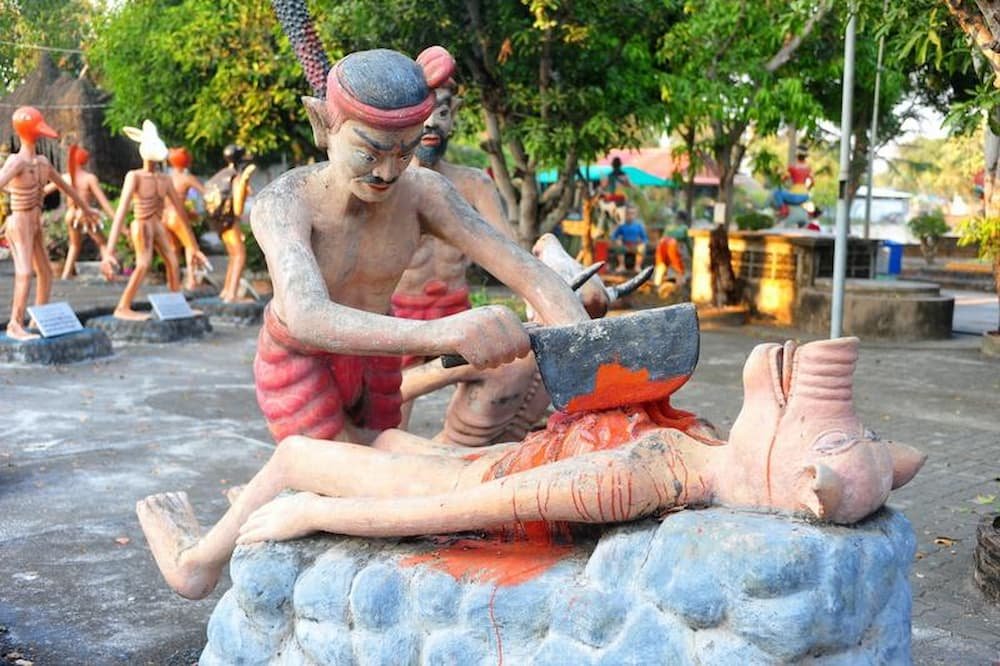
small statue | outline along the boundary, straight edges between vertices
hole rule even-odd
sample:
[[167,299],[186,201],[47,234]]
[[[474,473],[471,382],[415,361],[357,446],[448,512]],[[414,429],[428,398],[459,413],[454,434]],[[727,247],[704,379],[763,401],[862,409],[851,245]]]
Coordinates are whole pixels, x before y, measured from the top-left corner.
[[141,129],[125,126],[124,133],[139,144],[139,152],[143,162],[142,168],[129,171],[125,177],[120,200],[112,223],[102,267],[106,279],[111,280],[119,266],[115,253],[115,246],[128,212],[129,204],[133,204],[133,220],[130,227],[130,236],[135,255],[136,265],[113,313],[115,317],[131,320],[148,320],[151,313],[137,311],[132,308],[133,301],[152,264],[154,247],[162,256],[166,267],[168,288],[172,291],[180,291],[179,267],[175,251],[162,221],[165,199],[169,199],[178,215],[189,225],[183,202],[173,186],[169,177],[157,170],[157,165],[167,158],[167,148],[151,121],[145,119]]
[[[207,266],[207,258],[200,250],[188,216],[183,217],[175,210],[171,198],[167,197],[164,208],[164,225],[179,242],[184,250],[186,271],[184,281],[185,288],[192,291],[197,285],[196,268]],[[188,192],[192,189],[204,196],[204,188],[199,179],[189,172],[191,161],[191,154],[184,146],[168,150],[168,160],[172,168],[170,178],[173,188],[181,199],[186,201]]]
[[79,208],[82,223],[89,225],[96,224],[96,214],[80,196],[75,189],[60,176],[44,156],[36,154],[36,142],[41,137],[58,138],[57,132],[46,123],[41,113],[33,107],[25,106],[15,110],[12,117],[13,127],[21,142],[20,150],[8,157],[0,171],[0,188],[6,187],[10,196],[10,214],[7,218],[5,228],[15,266],[15,280],[10,319],[5,330],[9,337],[18,340],[29,340],[40,336],[29,331],[23,326],[33,271],[37,278],[35,303],[40,305],[48,303],[51,289],[52,273],[42,231],[42,204],[45,184],[51,181]]
[[415,61],[388,49],[354,53],[341,60],[328,74],[328,100],[304,98],[318,145],[328,150],[329,162],[295,169],[279,177],[258,195],[251,216],[252,229],[267,259],[274,286],[274,298],[266,309],[254,366],[258,401],[276,441],[295,433],[367,444],[381,431],[400,424],[400,354],[425,356],[459,352],[476,367],[496,366],[528,353],[530,340],[514,312],[493,305],[426,322],[388,317],[391,296],[426,233],[445,240],[526,297],[547,323],[573,323],[586,317],[576,297],[554,273],[487,224],[445,177],[429,169],[406,169],[423,133],[423,123],[436,105],[434,90],[450,78],[455,62],[442,47],[431,47]]
[[[183,597],[202,598],[213,589],[236,544],[289,539],[319,531],[366,537],[394,537],[488,530],[516,539],[566,539],[578,525],[624,522],[686,508],[713,505],[782,511],[842,525],[858,522],[883,505],[891,490],[909,482],[926,458],[912,447],[885,441],[863,427],[854,410],[852,400],[857,338],[816,341],[799,347],[793,343],[757,345],[744,366],[744,404],[727,441],[660,425],[657,410],[638,405],[622,409],[552,416],[546,428],[519,442],[484,448],[469,457],[461,448],[434,452],[432,443],[399,430],[384,431],[370,448],[297,436],[284,440],[268,462],[238,496],[222,519],[203,537],[185,493],[154,495],[138,503],[136,510],[157,563],[168,584]],[[276,497],[285,489],[302,491],[288,497]]]
[[[113,217],[114,212],[96,176],[84,168],[89,160],[90,155],[88,151],[78,144],[71,144],[68,149],[67,166],[67,173],[63,174],[63,179],[71,184],[80,196],[91,206],[96,200],[109,219]],[[103,250],[106,242],[100,219],[90,223],[85,221],[82,212],[72,199],[67,199],[65,219],[68,235],[68,250],[61,278],[68,281],[74,272],[75,264],[83,245],[84,232]],[[45,194],[55,191],[56,187],[53,182],[45,186]]]
[[[471,306],[466,275],[470,260],[461,251],[432,235],[424,235],[412,261],[400,280],[392,297],[392,314],[397,317],[419,320],[436,319],[468,310]],[[513,230],[506,220],[496,187],[488,175],[481,170],[449,163],[443,159],[454,125],[455,116],[462,100],[455,93],[455,83],[450,79],[446,84],[435,89],[435,108],[424,124],[423,134],[415,151],[415,160],[411,168],[429,168],[441,174],[451,182],[462,196],[489,224],[512,240],[516,240]],[[424,357],[406,356],[403,360],[404,369],[428,360]],[[408,422],[410,401],[403,405],[403,427]]]
[[239,287],[246,260],[245,237],[242,230],[241,221],[246,201],[251,192],[249,180],[256,167],[252,164],[242,167],[245,157],[245,149],[233,143],[224,147],[223,156],[227,166],[220,170],[207,181],[204,196],[210,224],[218,233],[226,249],[229,258],[226,275],[219,297],[225,302],[235,302],[239,300]]

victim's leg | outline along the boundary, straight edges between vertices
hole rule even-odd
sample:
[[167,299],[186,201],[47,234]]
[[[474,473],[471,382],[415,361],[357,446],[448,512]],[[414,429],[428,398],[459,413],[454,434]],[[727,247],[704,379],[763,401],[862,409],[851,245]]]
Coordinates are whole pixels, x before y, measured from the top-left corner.
[[242,490],[219,522],[202,537],[190,503],[184,493],[170,493],[148,497],[137,504],[137,514],[156,561],[167,583],[182,596],[195,599],[204,597],[213,589],[223,568],[232,554],[240,528],[251,514],[287,488],[330,496],[381,497],[438,494],[451,491],[468,465],[465,461],[433,456],[393,454],[358,445],[293,436],[283,440],[269,461]]

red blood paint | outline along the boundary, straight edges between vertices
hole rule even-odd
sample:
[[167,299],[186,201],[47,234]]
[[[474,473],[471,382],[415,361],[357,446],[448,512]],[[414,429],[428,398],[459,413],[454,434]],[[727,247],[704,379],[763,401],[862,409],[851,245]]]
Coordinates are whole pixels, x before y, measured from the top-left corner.
[[457,580],[470,580],[495,583],[499,586],[513,586],[535,578],[567,556],[572,550],[573,546],[533,541],[505,541],[496,537],[482,540],[470,539],[459,539],[448,545],[430,552],[405,558],[400,561],[401,566],[426,565],[447,573]]
[[648,369],[631,370],[617,363],[605,363],[600,366],[597,372],[593,391],[587,394],[573,397],[564,410],[569,413],[575,413],[605,409],[627,405],[637,405],[642,403],[655,401],[669,396],[687,381],[689,375],[654,381],[650,380]]

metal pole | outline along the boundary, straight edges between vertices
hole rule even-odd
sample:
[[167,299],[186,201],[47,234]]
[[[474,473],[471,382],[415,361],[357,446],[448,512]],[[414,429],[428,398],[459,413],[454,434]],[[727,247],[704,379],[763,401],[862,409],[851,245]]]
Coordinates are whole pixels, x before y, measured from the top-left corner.
[[849,205],[847,197],[847,184],[849,175],[852,127],[853,87],[855,52],[856,15],[852,5],[845,35],[841,133],[840,146],[840,167],[836,216],[836,223],[830,337],[837,338],[841,336],[842,332],[846,270]]
[[[868,170],[867,176],[863,239],[869,239],[870,233],[871,208],[873,193],[873,173],[876,145],[878,133],[878,113],[880,94],[880,84],[884,52],[885,37],[883,33],[879,40],[874,88],[873,107],[869,141]],[[883,16],[887,13],[888,5],[888,0],[883,1]]]

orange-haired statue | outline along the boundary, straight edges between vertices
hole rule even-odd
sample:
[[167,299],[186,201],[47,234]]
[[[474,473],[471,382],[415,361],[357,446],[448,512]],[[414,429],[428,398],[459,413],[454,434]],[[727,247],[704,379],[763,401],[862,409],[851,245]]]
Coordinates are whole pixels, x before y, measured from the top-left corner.
[[[196,266],[203,267],[207,266],[207,260],[200,250],[194,233],[187,216],[181,216],[175,209],[170,197],[165,200],[164,223],[166,227],[180,243],[184,250],[186,272],[183,286],[190,290],[197,286]],[[174,189],[183,202],[187,194],[192,188],[203,196],[205,190],[199,179],[188,171],[192,162],[190,152],[183,146],[168,150],[168,160],[173,170],[170,177]]]
[[172,185],[169,177],[157,171],[156,165],[167,158],[167,149],[152,122],[145,120],[141,129],[125,126],[124,133],[139,144],[139,151],[143,161],[142,168],[129,171],[126,175],[118,208],[115,214],[102,265],[102,271],[107,279],[111,279],[118,264],[114,250],[130,204],[134,204],[134,218],[131,224],[130,235],[135,254],[136,264],[114,313],[117,318],[136,320],[150,319],[150,313],[134,311],[132,303],[152,263],[154,246],[163,256],[166,267],[168,287],[171,291],[180,291],[179,269],[177,257],[162,221],[165,198],[170,198],[176,212],[187,222],[187,216],[181,199]]
[[11,315],[5,331],[10,338],[24,340],[38,337],[23,326],[33,271],[38,278],[35,301],[37,305],[47,303],[51,293],[52,273],[43,237],[41,216],[44,187],[50,180],[70,198],[80,210],[81,220],[86,224],[95,224],[96,216],[74,188],[61,177],[45,157],[36,153],[36,142],[41,137],[58,138],[57,132],[46,123],[41,113],[35,107],[26,106],[16,109],[12,117],[13,127],[21,142],[20,150],[8,158],[0,169],[0,188],[6,187],[10,196],[10,214],[6,221],[6,237],[10,245],[15,267],[15,280]]
[[[69,145],[67,161],[67,173],[63,174],[63,178],[70,183],[80,196],[89,206],[96,201],[109,218],[113,218],[114,211],[102,189],[98,177],[85,168],[91,153],[76,143]],[[102,250],[107,242],[99,220],[85,221],[81,210],[72,199],[68,198],[66,208],[65,220],[68,234],[68,250],[61,278],[66,281],[73,275],[76,262],[82,249],[84,233],[88,235]],[[57,188],[53,182],[45,186],[46,195]]]

